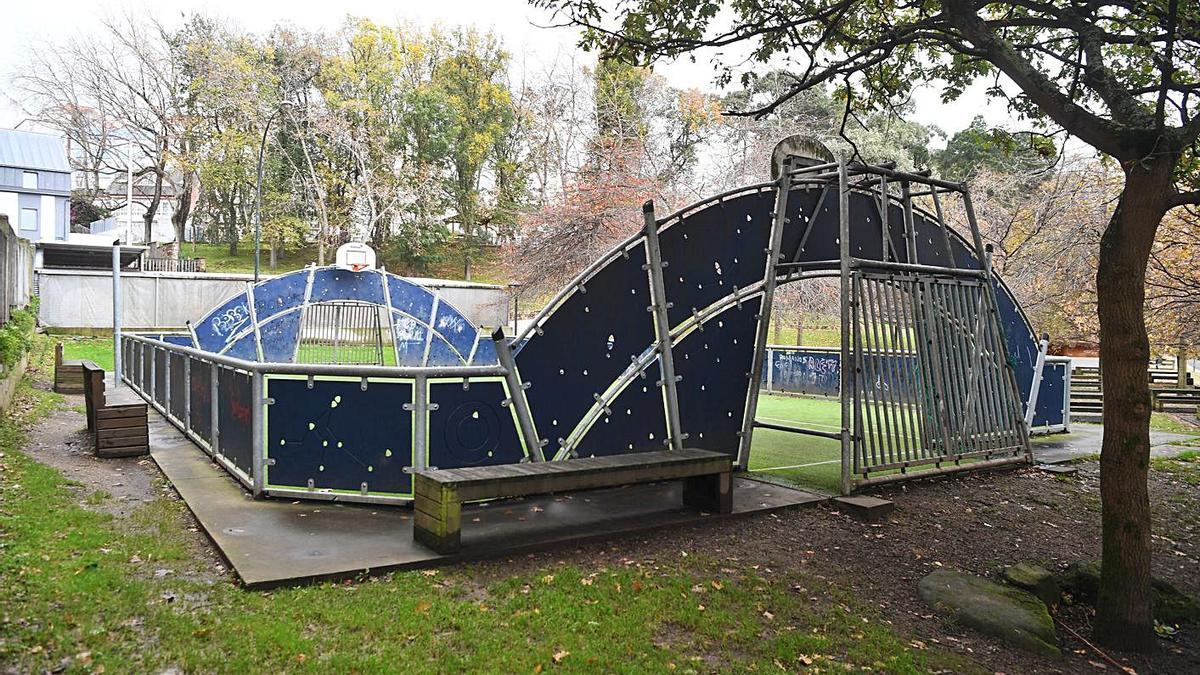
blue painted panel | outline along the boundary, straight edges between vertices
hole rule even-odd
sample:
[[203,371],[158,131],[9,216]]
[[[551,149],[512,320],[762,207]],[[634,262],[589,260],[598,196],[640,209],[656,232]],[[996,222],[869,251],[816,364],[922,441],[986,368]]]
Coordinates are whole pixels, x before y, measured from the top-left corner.
[[263,322],[276,315],[296,308],[303,304],[309,275],[309,270],[297,273],[287,274],[262,282],[254,287],[255,312],[256,318],[259,322]]
[[165,342],[169,344],[184,346],[189,347],[194,347],[191,336],[187,334],[164,334],[161,339]]
[[264,362],[284,363],[293,361],[299,336],[301,309],[294,309],[260,324],[260,336]]
[[[522,378],[532,384],[527,395],[538,432],[550,441],[545,450],[547,456],[553,456],[559,448],[558,437],[565,437],[594,403],[594,395],[605,391],[631,363],[631,357],[638,356],[651,347],[655,340],[652,316],[646,309],[650,305],[647,274],[642,268],[646,261],[644,245],[636,245],[627,258],[619,255],[586,283],[587,293],[576,291],[541,325],[545,334],[532,336],[515,356]],[[560,434],[550,432],[554,419],[566,430]]]
[[211,406],[212,400],[211,365],[200,361],[192,360],[189,363],[190,372],[189,381],[190,396],[189,421],[189,428],[206,441],[211,442]]
[[464,362],[469,357],[478,332],[476,328],[451,305],[443,302],[439,303],[433,325],[435,331],[457,350]]
[[381,274],[373,271],[356,273],[332,267],[317,268],[314,273],[310,302],[319,302],[343,300],[351,300],[384,305],[384,297]]
[[471,360],[471,365],[477,365],[486,366],[498,364],[495,343],[488,335],[481,333],[478,339],[478,343],[476,347],[475,353]]
[[675,368],[682,379],[677,383],[682,431],[688,435],[684,446],[736,454],[748,387],[747,371],[754,354],[755,319],[762,297],[744,301],[740,308],[733,306],[706,322],[703,331],[693,331],[674,347]]
[[451,347],[448,343],[436,336],[435,336],[429,346],[427,366],[455,366],[464,364],[465,360],[461,358],[458,352]]
[[[664,401],[661,390],[655,383],[662,379],[657,360],[646,371],[646,378],[636,378],[617,397],[609,406],[612,415],[602,415],[585,435],[577,446],[576,451],[579,457],[601,456],[662,450],[666,448],[664,444],[667,438]],[[570,432],[574,422],[564,428],[561,419],[558,427],[554,426],[552,418],[550,426],[537,428],[540,434],[552,439]]]
[[1066,384],[1068,364],[1060,363],[1045,363],[1043,371],[1043,379],[1041,383],[1032,427],[1039,427],[1049,425],[1061,425],[1064,420],[1063,412],[1065,400]]
[[245,473],[250,474],[252,463],[252,411],[251,378],[247,374],[222,368],[218,372],[218,414],[219,452]]
[[160,405],[165,405],[167,401],[167,358],[168,354],[165,349],[154,349],[153,361],[155,370],[154,375],[152,396]]
[[836,352],[795,350],[775,350],[768,353],[772,389],[776,391],[809,395],[838,396],[840,389],[840,354]]
[[429,383],[429,401],[438,405],[437,409],[430,412],[428,421],[430,465],[445,468],[510,464],[521,461],[525,456],[510,410],[500,405],[507,397],[502,383],[495,381],[472,382],[466,391],[460,381]]
[[258,357],[255,334],[250,332],[236,341],[228,350],[224,355],[249,361],[257,361]]
[[774,192],[761,192],[734,197],[694,213],[665,229],[659,235],[663,258],[667,265],[664,274],[665,291],[672,306],[668,311],[670,325],[677,326],[690,316],[693,310],[700,310],[731,294],[734,288],[745,288],[763,279],[774,198]]
[[268,413],[266,428],[266,456],[274,460],[267,473],[269,486],[306,489],[310,479],[316,489],[348,490],[358,492],[364,482],[371,493],[411,494],[411,475],[403,470],[412,464],[412,416],[402,408],[412,400],[412,385],[407,382],[371,380],[365,392],[358,381],[314,379],[312,390],[304,379],[268,378],[266,382],[267,396],[275,400]]
[[251,325],[251,315],[247,297],[244,292],[230,299],[209,313],[193,326],[196,337],[198,348],[219,354],[243,331]]
[[392,275],[387,275],[388,290],[392,307],[411,316],[418,318],[427,323],[432,314],[433,308],[433,296],[426,288]]
[[424,324],[407,315],[394,312],[392,314],[393,328],[398,355],[398,366],[421,366],[423,361],[427,334],[428,330]]

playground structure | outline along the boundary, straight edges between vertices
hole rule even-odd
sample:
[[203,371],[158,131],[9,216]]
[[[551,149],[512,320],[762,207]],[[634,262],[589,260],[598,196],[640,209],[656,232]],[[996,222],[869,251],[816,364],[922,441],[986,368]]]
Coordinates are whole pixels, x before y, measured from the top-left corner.
[[[179,334],[123,334],[120,343],[120,376],[256,496],[404,503],[413,497],[413,471],[547,461],[689,447],[730,453],[742,469],[748,465],[754,431],[762,427],[837,440],[842,448],[841,491],[921,475],[1029,462],[1029,429],[1065,429],[1069,364],[1051,361],[1010,292],[994,274],[971,210],[969,196],[963,186],[888,167],[841,161],[819,151],[781,156],[775,180],[716,195],[661,219],[647,202],[643,229],[581,272],[513,340],[473,325],[434,292],[365,263],[305,269],[249,286]],[[822,276],[841,279],[841,346],[822,377],[836,379],[842,419],[838,432],[755,421],[759,388],[780,375],[767,350],[768,319],[777,285]],[[371,345],[369,363],[345,363],[304,329],[332,306],[359,318],[335,331],[346,345]],[[944,223],[942,199],[962,198],[969,229],[966,238]],[[318,357],[297,359],[305,348]]]

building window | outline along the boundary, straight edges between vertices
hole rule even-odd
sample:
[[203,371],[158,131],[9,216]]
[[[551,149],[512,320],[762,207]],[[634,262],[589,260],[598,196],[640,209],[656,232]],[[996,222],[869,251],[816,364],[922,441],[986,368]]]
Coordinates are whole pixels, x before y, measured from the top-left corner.
[[20,218],[20,228],[26,230],[36,230],[39,226],[39,217],[38,210],[34,208],[22,208]]
[[24,171],[22,178],[22,187],[25,189],[30,189],[34,190],[38,189],[38,172],[32,171]]

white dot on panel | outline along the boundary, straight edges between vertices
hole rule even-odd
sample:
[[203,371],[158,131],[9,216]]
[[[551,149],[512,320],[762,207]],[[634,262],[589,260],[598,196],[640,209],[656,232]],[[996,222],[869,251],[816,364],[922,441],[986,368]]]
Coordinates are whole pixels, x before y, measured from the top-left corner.
[[648,387],[644,386],[642,388],[643,393],[649,392],[648,391]]
[[727,417],[732,417],[732,411],[728,411],[730,412],[727,412]]
[[479,419],[479,413],[478,411],[474,411],[473,413],[472,411],[472,418],[475,419]]
[[587,376],[589,374],[587,369],[584,369],[582,372],[583,376]]
[[648,440],[654,440],[654,435],[653,433],[649,433],[648,436]]
[[626,413],[627,415],[631,415],[631,409],[628,409],[627,407]]
[[628,444],[628,449],[631,450],[634,448],[633,444],[631,443],[632,444]]
[[560,369],[559,372],[560,375],[565,375],[565,371],[564,369]]
[[552,421],[552,426],[556,426],[558,425],[558,421],[559,420],[555,419],[553,420]]

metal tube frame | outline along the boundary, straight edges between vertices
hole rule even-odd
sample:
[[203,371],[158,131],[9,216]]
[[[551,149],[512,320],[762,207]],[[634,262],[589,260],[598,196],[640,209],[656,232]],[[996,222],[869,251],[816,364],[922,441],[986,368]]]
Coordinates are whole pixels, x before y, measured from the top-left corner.
[[748,387],[740,434],[737,461],[738,468],[745,470],[748,466],[763,365],[766,349],[770,318],[772,313],[774,294],[777,283],[776,267],[779,262],[783,231],[787,222],[788,199],[792,184],[791,157],[784,159],[784,166],[776,185],[776,197],[768,246],[765,255],[763,294],[757,319],[753,356],[748,375]]
[[658,223],[655,217],[653,202],[648,200],[643,206],[644,232],[646,240],[647,262],[644,267],[648,274],[651,305],[647,308],[653,316],[662,380],[658,383],[662,388],[666,415],[667,433],[666,443],[671,450],[681,451],[686,436],[681,427],[677,383],[683,378],[676,376],[668,311],[672,306],[666,296],[663,270],[669,263],[662,260],[658,231]]

